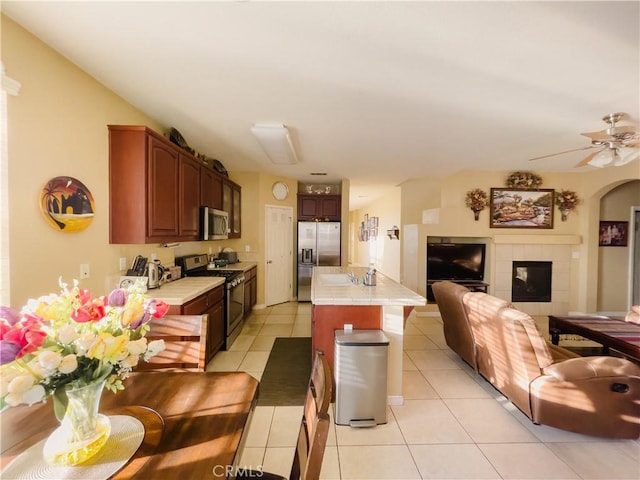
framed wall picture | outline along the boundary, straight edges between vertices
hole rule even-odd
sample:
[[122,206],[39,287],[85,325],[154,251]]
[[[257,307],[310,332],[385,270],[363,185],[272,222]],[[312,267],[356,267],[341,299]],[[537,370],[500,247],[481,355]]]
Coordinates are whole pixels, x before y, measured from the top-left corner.
[[523,189],[498,188],[491,188],[490,201],[490,228],[524,228],[549,229],[553,228],[554,198],[554,189],[546,189],[531,190]]
[[628,238],[628,228],[629,222],[625,221],[600,221],[599,226],[599,246],[627,246]]

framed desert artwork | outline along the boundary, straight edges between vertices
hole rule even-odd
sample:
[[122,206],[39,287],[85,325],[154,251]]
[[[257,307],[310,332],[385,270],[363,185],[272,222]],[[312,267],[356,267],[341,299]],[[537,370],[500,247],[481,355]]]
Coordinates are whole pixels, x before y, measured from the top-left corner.
[[554,198],[554,189],[539,189],[535,190],[504,188],[491,188],[490,201],[490,228],[525,228],[548,229],[553,228]]

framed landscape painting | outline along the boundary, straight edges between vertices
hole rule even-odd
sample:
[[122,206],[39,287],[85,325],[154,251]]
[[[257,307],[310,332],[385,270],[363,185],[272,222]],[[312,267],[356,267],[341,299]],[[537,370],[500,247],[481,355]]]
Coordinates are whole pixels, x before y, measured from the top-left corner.
[[546,189],[531,190],[523,189],[498,188],[491,188],[490,201],[490,228],[534,228],[549,229],[553,228],[554,200],[554,189]]

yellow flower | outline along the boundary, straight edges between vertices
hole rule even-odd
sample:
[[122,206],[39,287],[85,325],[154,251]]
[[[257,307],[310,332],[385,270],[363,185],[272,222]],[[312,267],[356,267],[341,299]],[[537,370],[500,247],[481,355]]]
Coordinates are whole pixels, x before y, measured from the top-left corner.
[[103,362],[115,363],[129,355],[125,347],[128,341],[128,337],[125,335],[120,335],[115,337],[109,333],[104,332],[99,334],[96,339],[87,352],[87,357],[97,359]]
[[135,305],[134,307],[125,309],[123,313],[121,322],[122,326],[126,328],[132,323],[140,318],[144,313],[144,309],[142,305]]

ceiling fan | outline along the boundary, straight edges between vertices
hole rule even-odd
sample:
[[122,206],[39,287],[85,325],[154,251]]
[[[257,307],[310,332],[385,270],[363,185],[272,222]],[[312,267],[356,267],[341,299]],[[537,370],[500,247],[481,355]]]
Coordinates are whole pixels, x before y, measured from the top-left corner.
[[591,153],[574,166],[579,167],[589,165],[600,168],[612,164],[615,166],[622,166],[640,157],[640,134],[634,126],[618,126],[615,124],[627,115],[619,112],[606,115],[601,119],[611,126],[603,130],[595,132],[589,132],[580,134],[591,139],[591,145],[584,147],[564,151],[529,159],[531,161],[538,160],[577,151],[597,148],[598,150]]

